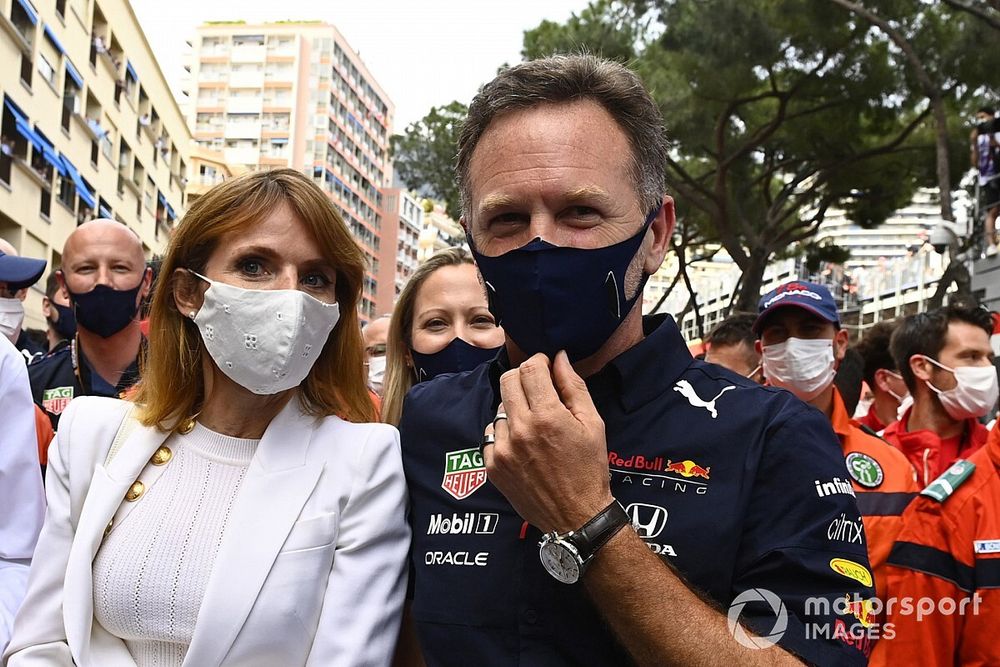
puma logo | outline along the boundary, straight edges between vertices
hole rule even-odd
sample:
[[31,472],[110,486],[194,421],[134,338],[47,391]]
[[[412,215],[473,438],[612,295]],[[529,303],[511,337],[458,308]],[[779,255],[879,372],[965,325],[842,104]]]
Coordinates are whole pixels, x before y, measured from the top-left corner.
[[679,380],[672,389],[681,393],[689,402],[692,406],[706,409],[714,420],[719,415],[715,406],[716,402],[723,394],[736,387],[731,385],[724,388],[713,398],[709,401],[706,401],[699,396],[689,382],[685,380]]

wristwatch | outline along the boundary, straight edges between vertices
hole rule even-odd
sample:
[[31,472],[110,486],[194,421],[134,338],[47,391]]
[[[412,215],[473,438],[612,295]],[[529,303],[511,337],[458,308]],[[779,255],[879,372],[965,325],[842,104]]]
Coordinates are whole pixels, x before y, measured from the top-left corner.
[[586,569],[600,548],[605,544],[623,527],[630,524],[629,516],[619,502],[615,500],[578,530],[560,534],[555,531],[545,534],[539,545],[539,556],[543,566],[549,574],[562,583],[573,584],[581,579]]

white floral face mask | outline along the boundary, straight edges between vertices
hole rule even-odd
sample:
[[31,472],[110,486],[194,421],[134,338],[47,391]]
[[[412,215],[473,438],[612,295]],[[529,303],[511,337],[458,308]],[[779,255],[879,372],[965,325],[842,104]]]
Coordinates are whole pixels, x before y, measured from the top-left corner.
[[192,271],[191,273],[211,284],[204,296],[204,303],[199,311],[190,315],[198,327],[207,350],[220,370],[231,379],[255,394],[270,395],[298,386],[307,376],[339,320],[339,305],[325,303],[299,290],[258,290],[246,289],[211,280]]

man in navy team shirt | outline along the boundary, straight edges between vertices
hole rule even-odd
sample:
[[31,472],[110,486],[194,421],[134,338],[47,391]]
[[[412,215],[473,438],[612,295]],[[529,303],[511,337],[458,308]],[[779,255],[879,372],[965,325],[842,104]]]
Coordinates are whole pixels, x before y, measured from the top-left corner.
[[765,388],[716,366],[693,360],[672,319],[643,320],[640,305],[643,283],[662,263],[674,225],[673,200],[663,192],[667,147],[660,112],[636,76],[619,65],[589,56],[564,56],[523,63],[501,73],[474,98],[460,141],[457,173],[463,196],[463,220],[493,312],[506,334],[505,350],[491,364],[417,385],[406,398],[400,429],[411,500],[413,586],[409,613],[428,665],[810,664],[863,664],[872,642],[864,600],[873,594],[864,542],[840,538],[836,522],[861,520],[837,440],[824,415],[781,390]]

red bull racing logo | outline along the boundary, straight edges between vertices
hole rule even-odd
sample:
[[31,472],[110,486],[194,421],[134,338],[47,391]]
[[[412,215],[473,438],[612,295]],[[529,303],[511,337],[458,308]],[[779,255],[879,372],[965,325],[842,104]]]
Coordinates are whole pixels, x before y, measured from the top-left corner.
[[485,484],[487,477],[486,470],[482,455],[478,447],[446,453],[446,462],[445,471],[441,487],[457,500],[463,500]]
[[668,459],[666,469],[666,471],[675,473],[687,478],[699,477],[708,480],[710,473],[710,467],[703,467],[690,460],[686,460],[679,462],[673,462]]

